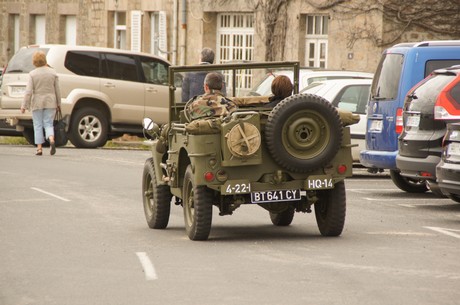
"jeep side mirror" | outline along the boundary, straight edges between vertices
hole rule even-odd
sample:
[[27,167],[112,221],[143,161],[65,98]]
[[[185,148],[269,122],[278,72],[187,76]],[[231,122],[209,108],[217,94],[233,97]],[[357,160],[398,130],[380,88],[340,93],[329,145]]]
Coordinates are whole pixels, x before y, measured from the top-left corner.
[[155,138],[159,136],[160,130],[160,129],[159,125],[155,123],[152,119],[148,118],[144,118],[142,123],[144,130],[145,131],[151,136]]

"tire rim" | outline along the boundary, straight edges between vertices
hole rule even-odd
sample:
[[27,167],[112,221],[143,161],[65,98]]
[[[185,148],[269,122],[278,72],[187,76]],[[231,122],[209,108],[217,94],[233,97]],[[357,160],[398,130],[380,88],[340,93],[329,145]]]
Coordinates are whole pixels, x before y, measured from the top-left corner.
[[321,154],[329,142],[331,132],[326,119],[321,115],[314,111],[304,110],[292,116],[285,122],[283,130],[286,130],[282,135],[282,139],[283,145],[288,153],[297,158],[302,158],[305,156],[305,152],[308,152],[309,157],[314,157]]
[[80,136],[84,141],[89,142],[94,142],[98,140],[101,136],[102,134],[102,125],[101,121],[95,116],[93,115],[90,115],[83,117],[80,121],[78,125],[78,131]]

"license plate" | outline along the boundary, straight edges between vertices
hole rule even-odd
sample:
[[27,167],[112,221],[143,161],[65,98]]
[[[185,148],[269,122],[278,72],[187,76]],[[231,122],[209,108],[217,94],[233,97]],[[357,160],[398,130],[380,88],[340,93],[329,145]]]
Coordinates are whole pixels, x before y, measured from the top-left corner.
[[372,120],[371,125],[369,131],[372,132],[380,132],[382,131],[383,121],[381,120]]
[[26,87],[24,86],[12,86],[11,89],[11,96],[23,96],[25,95]]
[[305,185],[305,189],[310,190],[312,190],[333,189],[334,187],[333,181],[331,176],[327,175],[319,175],[317,176],[309,176],[307,180],[306,178]]
[[406,126],[411,127],[418,127],[420,122],[420,116],[418,115],[412,115],[407,118]]
[[301,199],[300,192],[300,190],[275,190],[271,191],[264,191],[252,192],[251,195],[251,202],[254,203],[281,202],[292,201],[296,201]]
[[449,155],[460,156],[460,143],[449,143],[447,149],[447,155]]

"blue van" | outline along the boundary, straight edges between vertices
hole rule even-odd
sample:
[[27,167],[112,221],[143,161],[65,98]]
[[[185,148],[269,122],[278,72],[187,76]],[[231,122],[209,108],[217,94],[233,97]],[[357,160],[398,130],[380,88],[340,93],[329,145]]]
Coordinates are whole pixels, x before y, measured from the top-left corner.
[[423,192],[427,190],[426,182],[401,176],[396,166],[396,156],[398,152],[398,138],[403,130],[403,106],[406,94],[410,89],[436,69],[447,67],[460,63],[460,40],[454,41],[427,41],[416,43],[402,43],[385,50],[376,71],[371,88],[370,96],[367,107],[366,149],[360,152],[360,163],[369,168],[369,172],[379,172],[389,168],[391,177],[396,186],[407,192]]

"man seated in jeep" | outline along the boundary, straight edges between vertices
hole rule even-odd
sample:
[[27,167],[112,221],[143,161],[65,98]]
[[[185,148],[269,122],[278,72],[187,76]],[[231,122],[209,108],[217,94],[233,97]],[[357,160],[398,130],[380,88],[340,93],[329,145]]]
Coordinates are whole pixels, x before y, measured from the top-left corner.
[[231,100],[226,98],[222,92],[223,84],[223,75],[216,72],[211,72],[206,75],[204,82],[204,88],[205,94],[197,97],[187,102],[186,109],[190,116],[188,117],[192,120],[203,118],[220,116],[223,117],[231,113],[237,109],[236,105]]

